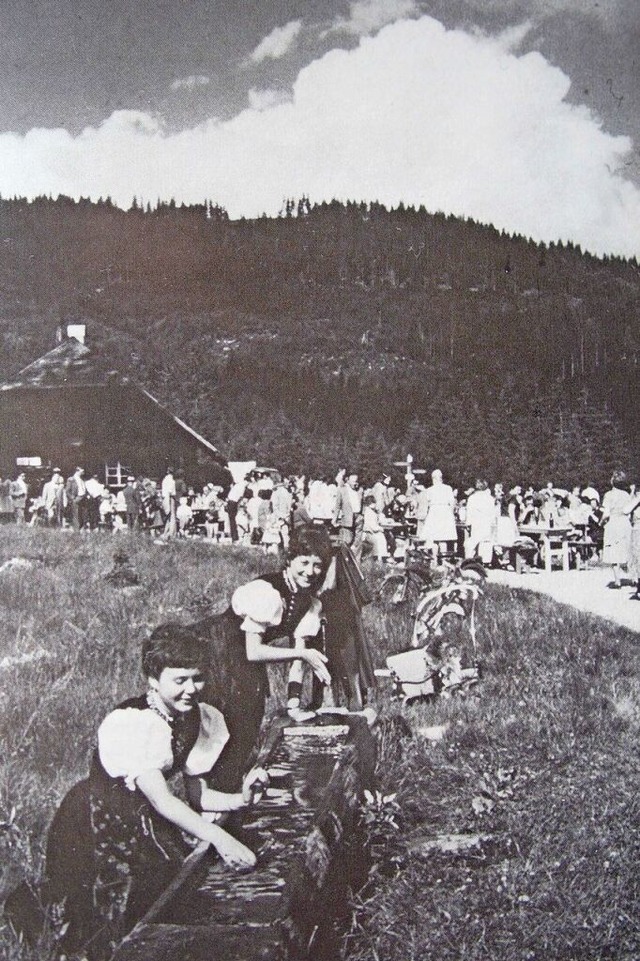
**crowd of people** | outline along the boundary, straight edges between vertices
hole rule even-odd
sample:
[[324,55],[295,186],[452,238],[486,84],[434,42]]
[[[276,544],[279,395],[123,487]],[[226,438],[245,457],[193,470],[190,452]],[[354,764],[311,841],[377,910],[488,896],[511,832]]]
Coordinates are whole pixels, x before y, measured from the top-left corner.
[[341,469],[335,477],[283,476],[275,471],[251,471],[237,479],[227,488],[208,482],[198,490],[189,485],[182,470],[169,468],[160,481],[131,474],[118,489],[109,489],[95,474],[88,479],[80,466],[66,480],[57,467],[39,491],[30,492],[24,472],[11,481],[0,481],[0,515],[22,523],[106,531],[145,530],[162,542],[174,537],[200,537],[219,542],[255,545],[270,553],[286,551],[292,528],[302,523],[324,526],[335,533],[359,561],[365,552],[381,563],[392,564],[403,557],[407,544],[423,548],[433,557],[479,557],[486,566],[538,566],[544,563],[537,532],[565,531],[573,558],[586,563],[600,561],[613,567],[613,589],[620,587],[623,567],[637,578],[640,519],[639,492],[620,471],[613,474],[610,490],[601,494],[591,482],[563,489],[550,482],[542,489],[517,484],[509,489],[479,477],[471,488],[457,489],[444,482],[441,471],[433,470],[430,484],[422,483],[421,475],[411,472],[396,486],[388,473],[369,485],[361,484],[358,473]]

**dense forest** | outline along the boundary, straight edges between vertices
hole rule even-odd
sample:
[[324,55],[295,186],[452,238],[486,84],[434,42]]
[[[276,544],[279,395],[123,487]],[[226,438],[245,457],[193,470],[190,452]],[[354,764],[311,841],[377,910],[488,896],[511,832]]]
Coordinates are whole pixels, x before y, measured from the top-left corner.
[[4,380],[55,344],[55,330],[69,323],[87,323],[89,346],[104,352],[118,370],[135,378],[231,457],[258,459],[290,471],[333,472],[340,464],[353,464],[369,476],[411,452],[422,467],[440,466],[455,483],[466,483],[478,474],[505,480],[605,483],[614,465],[637,471],[640,431],[638,412],[640,273],[637,261],[592,257],[573,245],[540,245],[467,220],[402,207],[390,211],[378,204],[311,204],[305,199],[285,202],[281,217],[230,221],[223,208],[209,202],[187,207],[170,202],[123,211],[108,201],[59,199],[0,200],[0,379]]

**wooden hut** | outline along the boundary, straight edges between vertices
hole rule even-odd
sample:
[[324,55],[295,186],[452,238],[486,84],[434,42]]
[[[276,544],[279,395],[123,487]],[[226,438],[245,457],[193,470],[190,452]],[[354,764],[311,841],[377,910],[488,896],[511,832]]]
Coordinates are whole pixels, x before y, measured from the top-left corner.
[[0,475],[13,476],[19,467],[35,470],[59,467],[66,475],[79,465],[84,467],[87,475],[96,474],[112,487],[122,486],[128,473],[160,479],[168,466],[183,469],[188,484],[200,484],[207,481],[227,485],[230,481],[225,460],[215,446],[164,407],[146,390],[111,368],[105,358],[74,337],[68,337],[52,350],[20,371],[14,380],[0,386]]

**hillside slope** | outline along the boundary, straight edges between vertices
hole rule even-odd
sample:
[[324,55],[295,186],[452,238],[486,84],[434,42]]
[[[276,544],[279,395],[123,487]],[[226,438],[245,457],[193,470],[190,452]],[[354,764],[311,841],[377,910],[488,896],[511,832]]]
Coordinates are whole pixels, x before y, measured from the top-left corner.
[[431,467],[436,461],[461,483],[479,472],[514,479],[570,481],[574,477],[603,482],[614,465],[635,466],[640,442],[637,416],[640,276],[636,261],[599,260],[570,247],[536,245],[477,224],[412,210],[387,211],[378,205],[289,205],[298,216],[230,222],[222,209],[208,204],[187,208],[163,203],[154,210],[124,212],[108,202],[0,200],[0,326],[4,347],[0,375],[5,377],[52,346],[56,327],[71,322],[87,322],[91,341],[231,456],[253,455],[290,469],[329,470],[348,460],[373,473],[409,450]]

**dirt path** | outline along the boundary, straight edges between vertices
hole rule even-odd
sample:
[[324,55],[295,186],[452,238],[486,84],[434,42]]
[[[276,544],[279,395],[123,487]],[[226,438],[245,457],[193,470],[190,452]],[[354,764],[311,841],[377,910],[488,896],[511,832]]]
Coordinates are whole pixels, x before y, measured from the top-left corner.
[[629,599],[635,588],[629,584],[624,586],[619,590],[612,590],[607,586],[612,580],[609,568],[595,568],[581,571],[528,572],[523,574],[505,571],[489,571],[489,580],[492,582],[539,592],[546,594],[555,600],[575,607],[585,612],[597,615],[640,634],[640,602]]

